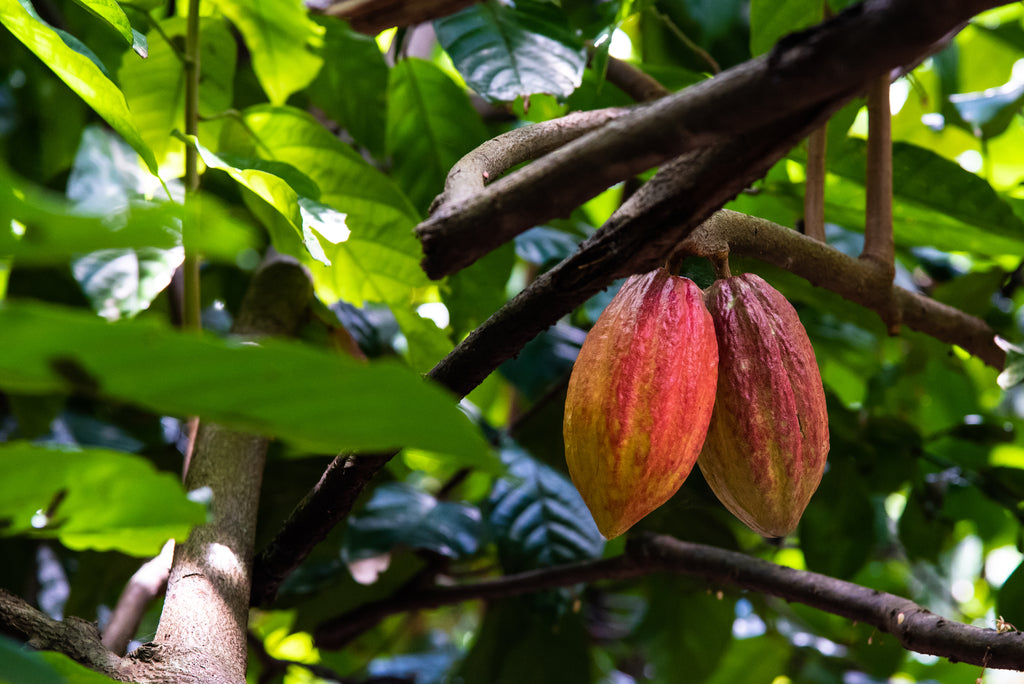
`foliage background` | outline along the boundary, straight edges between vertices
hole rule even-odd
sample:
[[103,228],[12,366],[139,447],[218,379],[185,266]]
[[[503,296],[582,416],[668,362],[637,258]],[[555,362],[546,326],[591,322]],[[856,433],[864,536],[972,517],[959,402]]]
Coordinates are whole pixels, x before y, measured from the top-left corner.
[[[356,510],[287,583],[274,609],[253,611],[250,676],[256,682],[272,658],[324,666],[344,677],[477,682],[974,682],[980,669],[905,652],[891,637],[803,606],[677,577],[656,576],[391,617],[336,652],[313,648],[312,630],[358,604],[399,591],[425,569],[458,578],[531,569],[618,554],[623,541],[603,543],[564,472],[560,424],[567,374],[588,328],[615,291],[605,291],[539,337],[471,394],[459,414],[442,392],[416,379],[518,290],[596,230],[623,198],[618,185],[564,218],[536,227],[469,268],[438,283],[425,278],[413,232],[459,157],[499,132],[573,111],[631,103],[601,72],[610,47],[675,90],[768,50],[780,36],[820,20],[821,3],[795,0],[527,1],[480,4],[427,26],[363,37],[338,19],[311,15],[298,0],[203,2],[200,125],[197,139],[183,141],[182,3],[54,0],[32,4],[0,3],[0,140],[4,161],[0,191],[0,509],[0,585],[32,598],[48,613],[103,621],[139,561],[204,518],[203,505],[179,486],[183,417],[195,414],[275,436],[263,490],[258,546],[266,542],[337,450],[404,447]],[[905,329],[891,338],[875,315],[785,272],[753,262],[736,262],[733,269],[758,271],[794,303],[814,344],[829,400],[832,446],[828,471],[794,538],[771,545],[729,517],[695,471],[677,497],[638,526],[812,570],[911,598],[943,615],[981,626],[1024,622],[1021,521],[1024,496],[1023,396],[1013,380],[1015,354],[1004,377],[961,351]],[[980,317],[1009,341],[1021,341],[1024,145],[1024,9],[1016,4],[984,15],[892,88],[898,284]],[[224,338],[250,275],[268,246],[299,258],[312,272],[320,305],[297,341],[249,348]],[[861,251],[864,197],[864,103],[855,101],[830,122],[826,202],[829,242],[854,257]],[[168,329],[178,316],[173,274],[183,259],[181,185],[185,144],[196,144],[206,169],[195,205],[201,206],[202,288],[205,337],[196,340]],[[799,147],[729,207],[793,227],[801,219],[805,153]],[[0,670],[15,681],[88,681],[90,676],[52,655],[34,656],[0,640]],[[362,366],[337,351],[341,325],[373,362]],[[318,681],[311,671],[295,664],[283,676],[287,682]],[[707,286],[711,269],[694,260],[683,271]],[[158,604],[142,624],[140,642],[155,634]],[[372,559],[387,563],[375,578]]]

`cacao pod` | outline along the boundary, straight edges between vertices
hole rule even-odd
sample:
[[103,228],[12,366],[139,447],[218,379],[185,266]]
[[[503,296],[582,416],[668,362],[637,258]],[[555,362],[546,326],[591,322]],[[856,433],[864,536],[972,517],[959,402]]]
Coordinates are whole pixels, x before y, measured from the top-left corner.
[[829,447],[828,417],[823,387],[813,348],[795,310],[785,297],[758,276],[750,273],[715,281],[707,291],[707,304],[715,324],[720,356],[718,392],[708,435],[698,463],[709,485],[726,508],[750,528],[766,537],[781,537],[793,531],[823,475]]
[[569,382],[563,428],[568,470],[602,533],[608,540],[617,537],[677,492],[695,464],[705,438],[715,397],[718,355],[713,325],[697,284],[661,269],[627,280],[591,329],[577,358]]

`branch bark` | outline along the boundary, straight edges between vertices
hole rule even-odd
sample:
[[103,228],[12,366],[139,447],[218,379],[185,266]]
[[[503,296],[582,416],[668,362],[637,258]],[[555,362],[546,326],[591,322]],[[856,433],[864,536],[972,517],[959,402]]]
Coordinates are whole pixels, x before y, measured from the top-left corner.
[[948,620],[902,597],[808,571],[796,570],[736,552],[682,541],[663,535],[640,535],[629,539],[623,556],[527,572],[459,586],[440,586],[369,603],[320,626],[315,633],[315,643],[322,648],[336,648],[390,615],[479,599],[489,600],[601,580],[634,578],[658,572],[670,572],[701,577],[712,583],[737,587],[797,602],[876,627],[895,636],[906,649],[985,667],[1024,670],[1024,632],[1001,633]]
[[787,270],[818,286],[836,293],[846,299],[876,312],[887,326],[892,315],[909,327],[950,344],[958,345],[991,366],[1001,368],[1005,361],[1005,352],[995,344],[995,333],[984,321],[927,297],[896,286],[882,276],[874,264],[850,257],[827,245],[795,231],[763,219],[722,209],[697,229],[684,245],[686,253],[711,258],[725,251],[751,257]]
[[370,35],[374,35],[390,27],[405,27],[446,16],[478,2],[480,0],[418,0],[412,3],[405,0],[345,0],[331,5],[324,11],[327,14],[347,19],[354,30]]
[[529,227],[568,212],[613,184],[690,151],[760,129],[793,115],[850,99],[870,79],[915,60],[953,28],[985,9],[1004,4],[1006,0],[866,0],[813,28],[784,38],[771,53],[737,66],[703,82],[635,110],[582,137],[494,184],[469,199],[444,205],[416,229],[424,248],[423,268],[431,278],[439,278],[464,267]]

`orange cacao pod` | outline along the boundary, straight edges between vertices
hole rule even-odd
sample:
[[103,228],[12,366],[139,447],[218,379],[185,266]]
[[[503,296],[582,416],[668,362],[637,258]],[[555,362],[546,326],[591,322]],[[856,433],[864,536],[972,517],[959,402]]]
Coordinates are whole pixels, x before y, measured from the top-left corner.
[[715,281],[707,291],[707,305],[715,324],[720,356],[718,393],[707,438],[698,462],[708,484],[726,508],[750,528],[767,537],[781,537],[793,531],[823,475],[829,447],[828,417],[822,382],[811,343],[792,305],[759,276],[750,273]]
[[647,514],[668,500],[679,488],[694,466],[705,438],[715,397],[718,355],[713,325],[697,284],[661,269],[627,280],[591,329],[579,353],[569,383],[563,426],[568,470],[603,535],[609,539],[619,536]]

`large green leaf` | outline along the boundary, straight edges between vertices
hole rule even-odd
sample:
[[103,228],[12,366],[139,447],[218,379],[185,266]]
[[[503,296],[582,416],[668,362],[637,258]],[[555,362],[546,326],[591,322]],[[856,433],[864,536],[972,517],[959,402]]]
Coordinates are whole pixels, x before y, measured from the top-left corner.
[[391,71],[388,92],[387,150],[393,161],[392,176],[424,215],[434,197],[442,192],[447,174],[459,159],[487,138],[487,131],[464,91],[442,71],[431,63],[416,59],[405,59]]
[[488,500],[488,521],[497,538],[503,566],[509,572],[576,561],[599,556],[604,548],[604,541],[579,493],[567,478],[518,449],[508,449],[502,454],[509,471],[507,476],[496,482]]
[[384,483],[374,490],[372,497],[360,514],[349,520],[342,552],[344,560],[350,561],[391,552],[397,547],[413,549],[426,549],[451,558],[458,558],[477,552],[483,535],[483,526],[479,510],[466,504],[441,501],[404,483]]
[[786,664],[790,657],[791,646],[782,637],[775,635],[766,635],[758,637],[740,640],[733,640],[714,675],[706,684],[770,684],[778,678],[779,674],[786,671]]
[[332,119],[341,125],[360,144],[376,157],[384,158],[386,121],[381,115],[387,105],[386,94],[388,85],[389,71],[379,47],[373,38],[353,31],[344,22],[331,17],[319,16],[314,19],[325,29],[323,53],[324,65],[308,91],[312,102],[321,108]]
[[823,17],[823,0],[752,0],[750,8],[750,49],[753,56],[759,55],[771,49],[779,39],[786,35],[819,22]]
[[854,468],[852,460],[833,455],[829,462],[829,469],[800,522],[799,533],[800,543],[809,569],[843,579],[852,578],[868,559],[875,543],[876,527],[874,523],[874,511],[868,491],[861,477]]
[[[64,684],[109,684],[116,681],[90,669],[83,665],[78,663],[62,653],[49,651],[40,653],[40,657],[56,670],[60,675]],[[37,684],[36,680],[31,680],[32,684]]]
[[735,617],[735,600],[721,599],[712,594],[694,590],[689,579],[676,577],[649,579],[648,611],[638,629],[638,635],[649,648],[648,654],[656,668],[654,681],[660,684],[696,684],[702,682],[714,672],[731,642],[733,621]]
[[302,0],[261,0],[257,3],[246,0],[215,0],[215,3],[239,30],[252,56],[253,69],[272,103],[283,104],[291,94],[309,85],[320,69],[324,59],[318,54],[322,44],[324,29],[309,18],[307,10]]
[[571,30],[564,15],[553,4],[531,0],[519,0],[512,6],[494,0],[490,0],[433,22],[438,39],[469,86],[485,98],[498,101],[508,101],[538,93],[546,93],[562,98],[568,97],[580,84],[586,63],[586,53],[578,37]]
[[156,471],[150,462],[138,456],[97,448],[73,450],[16,442],[0,445],[0,519],[5,521],[4,531],[8,534],[28,534],[57,538],[66,546],[73,549],[116,550],[136,556],[155,555],[169,538],[185,539],[193,526],[205,520],[204,507],[188,500],[177,476]]
[[65,680],[60,675],[40,654],[4,636],[0,636],[0,684],[65,684]]
[[490,602],[476,640],[463,662],[459,675],[455,680],[470,683],[509,684],[588,684],[591,680],[589,675],[588,638],[580,614],[567,611],[556,617],[534,610],[531,602],[513,599]]
[[[165,177],[178,177],[184,174],[184,144],[173,136],[174,131],[184,131],[185,77],[181,55],[166,40],[183,41],[186,31],[186,18],[173,16],[158,23],[164,34],[151,40],[149,57],[145,60],[124,60],[118,75],[142,137],[153,151]],[[199,123],[199,138],[216,140],[224,121],[214,118],[231,107],[236,56],[236,42],[223,19],[205,18],[200,21],[200,73],[199,112],[201,117],[212,119]]]
[[343,450],[380,450],[411,446],[453,455],[476,464],[490,464],[484,440],[446,394],[399,364],[381,362],[364,365],[350,359],[281,340],[267,340],[255,345],[179,333],[151,323],[133,320],[111,324],[86,313],[57,307],[8,302],[0,310],[0,387],[14,392],[36,394],[70,390],[130,402],[155,411],[181,415],[197,415],[240,430],[289,439],[301,448],[327,453]]
[[431,285],[419,265],[423,253],[411,230],[420,218],[403,193],[382,173],[368,164],[350,147],[339,140],[307,113],[291,107],[257,106],[244,112],[245,127],[236,124],[226,126],[220,153],[232,153],[244,157],[262,157],[284,162],[302,171],[321,189],[320,201],[345,214],[350,237],[336,244],[323,244],[324,254],[330,266],[307,259],[320,296],[327,301],[342,299],[358,305],[368,302],[386,303],[392,310],[409,342],[410,363],[419,370],[427,370],[452,348],[444,334],[433,323],[418,316],[412,306],[414,290]]
[[123,94],[91,59],[68,46],[53,28],[30,14],[18,0],[0,0],[0,22],[20,41],[34,53],[48,66],[75,92],[114,128],[142,157],[150,171],[156,174],[158,169],[156,158],[153,152],[140,133]]

